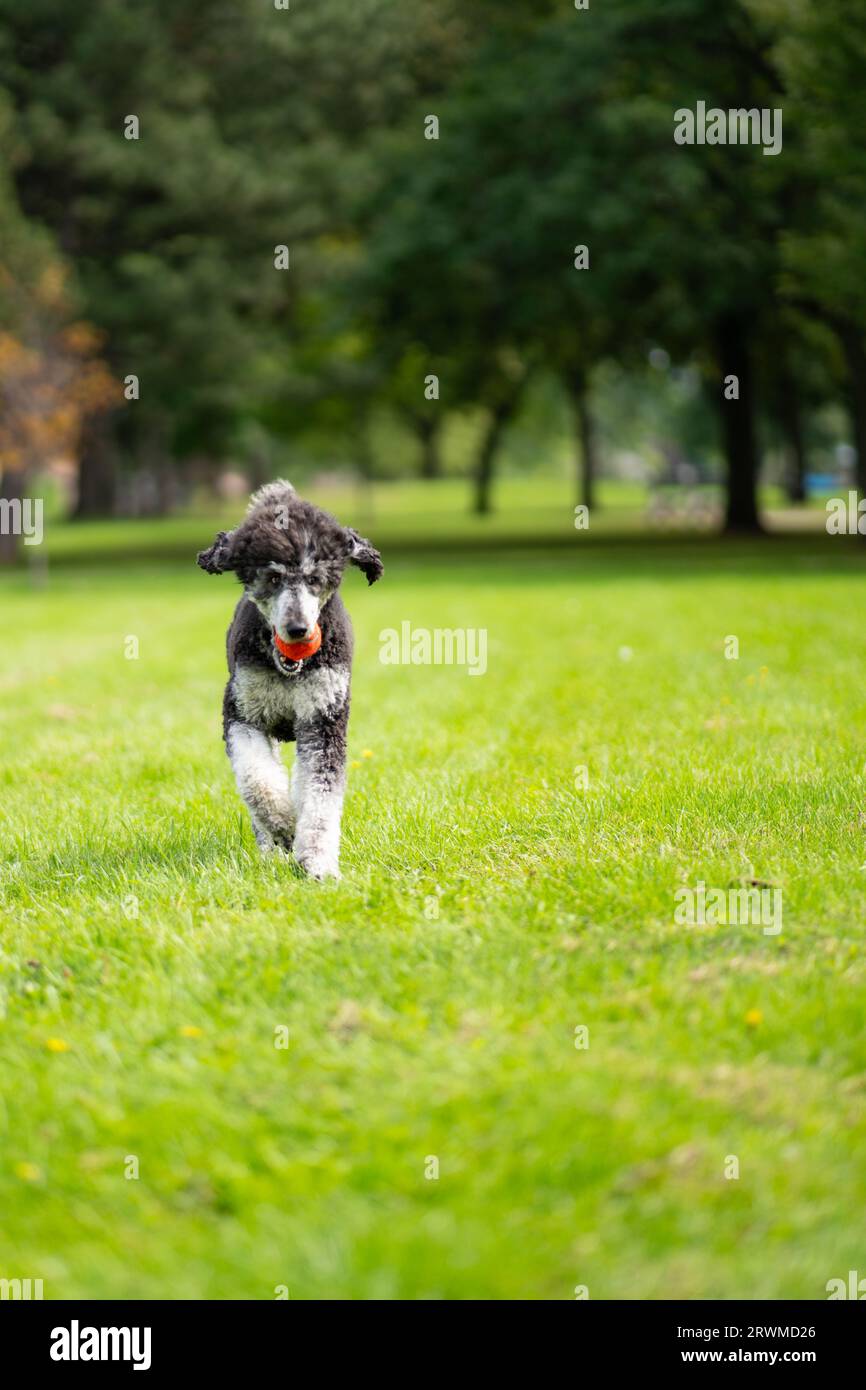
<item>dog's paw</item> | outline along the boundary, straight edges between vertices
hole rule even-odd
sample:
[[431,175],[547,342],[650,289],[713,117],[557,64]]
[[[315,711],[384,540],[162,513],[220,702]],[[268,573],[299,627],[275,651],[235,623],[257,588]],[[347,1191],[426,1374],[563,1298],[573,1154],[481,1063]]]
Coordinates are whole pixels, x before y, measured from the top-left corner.
[[308,876],[319,881],[327,879],[341,880],[341,875],[336,857],[311,849],[294,853],[296,862]]

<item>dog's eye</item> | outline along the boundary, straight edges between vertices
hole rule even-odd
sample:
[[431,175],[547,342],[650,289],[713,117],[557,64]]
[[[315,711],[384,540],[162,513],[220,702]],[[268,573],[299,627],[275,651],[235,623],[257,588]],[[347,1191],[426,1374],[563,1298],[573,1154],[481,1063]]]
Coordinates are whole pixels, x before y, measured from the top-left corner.
[[267,578],[267,586],[273,590],[279,588],[282,581],[282,576],[277,573],[271,573]]

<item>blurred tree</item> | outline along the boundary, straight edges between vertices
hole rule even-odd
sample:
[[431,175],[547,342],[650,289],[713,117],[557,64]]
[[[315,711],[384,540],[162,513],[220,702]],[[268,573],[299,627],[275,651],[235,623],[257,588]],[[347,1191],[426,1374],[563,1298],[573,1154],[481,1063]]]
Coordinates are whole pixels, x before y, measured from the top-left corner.
[[808,467],[809,420],[825,405],[844,396],[844,364],[832,333],[819,317],[808,318],[784,304],[774,321],[768,325],[757,373],[758,396],[763,405],[769,432],[777,434],[786,457],[784,484],[789,500],[794,503],[805,502]]
[[809,196],[801,201],[783,233],[785,293],[804,315],[820,318],[833,329],[841,346],[847,369],[847,391],[857,451],[859,489],[866,494],[866,281],[862,272],[866,257],[866,95],[866,8],[839,0],[824,0],[817,6],[802,0],[749,0],[754,12],[783,20],[773,57],[785,79],[790,104],[798,113],[803,135],[798,159]]
[[[802,195],[796,158],[767,157],[755,146],[683,146],[674,143],[674,111],[702,100],[721,107],[774,108],[782,99],[782,83],[770,57],[777,30],[766,16],[755,18],[737,1],[721,8],[711,0],[669,0],[662,13],[652,0],[614,0],[586,14],[537,3],[517,24],[491,10],[489,37],[449,92],[442,111],[440,140],[426,149],[408,135],[377,191],[379,214],[371,233],[372,295],[386,322],[408,321],[430,352],[450,350],[462,364],[473,364],[466,389],[497,415],[497,373],[483,370],[503,352],[541,358],[559,370],[574,402],[584,461],[583,496],[591,498],[592,425],[586,402],[591,370],[606,356],[641,362],[650,341],[662,341],[674,356],[701,362],[717,409],[727,470],[726,526],[731,530],[758,530],[755,362],[766,327],[777,316],[782,234]],[[736,376],[737,393],[727,399],[723,383]],[[796,127],[786,131],[786,145],[797,143]],[[582,269],[577,247],[586,247]]]
[[[284,358],[299,299],[328,261],[326,242],[345,220],[344,207],[354,182],[368,177],[365,133],[392,121],[416,94],[427,64],[461,44],[461,27],[430,0],[406,8],[390,0],[322,0],[317,6],[285,11],[250,0],[216,0],[203,9],[196,0],[157,0],[135,7],[104,0],[72,8],[61,0],[35,0],[25,8],[0,0],[0,82],[16,108],[15,178],[25,214],[54,232],[65,255],[74,262],[89,316],[108,333],[108,358],[117,377],[137,376],[140,393],[105,430],[92,436],[82,461],[81,512],[112,509],[115,460],[122,454],[158,475],[157,495],[166,501],[172,459],[202,453],[218,456],[231,450],[245,419],[257,413],[257,389],[274,379],[261,362],[267,352]],[[275,268],[275,247],[288,248],[289,270]]]
[[[727,465],[727,528],[758,529],[759,418],[772,416],[794,459],[792,490],[800,489],[807,414],[838,388],[838,361],[808,321],[830,324],[844,354],[862,467],[866,471],[866,304],[857,272],[865,249],[866,160],[856,135],[864,101],[857,79],[866,51],[866,17],[832,0],[817,8],[801,0],[615,0],[581,12],[554,0],[528,0],[517,10],[489,0],[462,7],[454,0],[329,0],[284,11],[255,0],[151,0],[146,8],[102,0],[75,9],[58,0],[0,1],[0,84],[14,108],[5,143],[22,213],[72,267],[86,318],[106,334],[104,352],[115,378],[138,378],[139,391],[107,417],[86,420],[78,508],[86,515],[115,505],[117,460],[147,475],[152,507],[173,505],[184,460],[194,460],[198,478],[212,461],[250,447],[252,472],[268,471],[276,438],[332,449],[367,477],[372,473],[369,422],[382,409],[403,420],[418,442],[410,467],[435,476],[446,413],[477,409],[483,420],[474,468],[473,506],[488,511],[497,455],[531,373],[540,367],[559,376],[572,403],[580,500],[593,502],[596,442],[591,383],[606,361],[641,373],[653,343],[702,372]],[[754,146],[676,145],[673,112],[700,102],[723,108],[784,108],[784,152],[771,158]],[[274,265],[280,246],[287,247],[289,270]],[[424,390],[431,373],[438,378],[438,399]],[[728,399],[723,382],[735,375],[739,391]]]

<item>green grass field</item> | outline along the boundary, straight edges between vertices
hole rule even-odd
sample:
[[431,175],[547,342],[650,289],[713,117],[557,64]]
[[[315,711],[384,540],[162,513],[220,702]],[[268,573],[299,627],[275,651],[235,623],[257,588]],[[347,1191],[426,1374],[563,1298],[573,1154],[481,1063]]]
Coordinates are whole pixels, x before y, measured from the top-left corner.
[[[0,1277],[43,1277],[46,1298],[271,1298],[284,1285],[292,1298],[572,1299],[579,1284],[594,1298],[824,1298],[826,1281],[864,1267],[866,1035],[863,961],[866,709],[859,613],[866,563],[856,542],[794,539],[748,544],[588,545],[579,537],[551,552],[397,556],[373,590],[353,572],[343,588],[358,634],[341,884],[303,882],[285,862],[260,861],[220,743],[223,637],[238,587],[177,560],[54,567],[44,588],[21,573],[2,579],[0,1053]],[[681,884],[735,887],[755,879],[783,889],[784,928],[675,926],[674,893]],[[410,619],[413,626],[487,628],[488,672],[379,664],[379,631]],[[740,660],[725,660],[724,638],[738,636]],[[138,637],[139,659],[125,658],[127,636]]]

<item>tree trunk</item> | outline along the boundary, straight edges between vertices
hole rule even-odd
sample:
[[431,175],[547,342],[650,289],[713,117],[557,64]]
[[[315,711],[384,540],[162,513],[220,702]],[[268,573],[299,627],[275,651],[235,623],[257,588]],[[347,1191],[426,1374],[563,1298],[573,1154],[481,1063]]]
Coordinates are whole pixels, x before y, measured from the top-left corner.
[[473,510],[476,515],[489,515],[491,511],[491,492],[495,461],[505,427],[514,410],[514,402],[509,400],[495,407],[482,436],[476,467]]
[[421,446],[421,477],[426,480],[440,479],[442,473],[439,447],[440,419],[432,419],[425,417],[418,417],[415,423],[416,430]]
[[164,459],[156,467],[156,497],[154,514],[158,517],[165,517],[172,514],[177,507],[179,494],[178,470],[176,461],[169,459]]
[[[722,379],[719,388],[719,401],[721,410],[723,445],[727,468],[727,493],[725,531],[729,533],[759,534],[762,530],[757,503],[758,455],[756,442],[752,367],[748,345],[748,326],[744,319],[731,315],[720,322],[717,329],[717,343]],[[738,399],[725,399],[725,379],[734,375],[738,382]]]
[[160,413],[149,421],[141,445],[140,452],[145,470],[152,482],[152,502],[149,514],[158,518],[170,515],[176,506],[177,498],[177,486],[176,463],[169,450],[169,431],[166,418]]
[[846,326],[838,331],[844,352],[849,376],[849,398],[855,447],[857,455],[857,488],[861,496],[866,494],[866,354],[860,332],[854,325]]
[[781,405],[780,421],[787,442],[788,462],[786,489],[789,501],[794,504],[806,502],[806,485],[805,481],[807,462],[802,417],[794,383],[786,383],[785,395]]
[[598,462],[595,425],[589,402],[586,378],[582,371],[567,375],[566,384],[572,407],[578,451],[576,464],[577,501],[591,511],[595,504],[595,484],[598,474]]
[[260,439],[251,450],[247,467],[250,491],[255,492],[273,478],[272,451],[269,444]]
[[[14,523],[14,514],[12,508],[3,508],[0,529],[0,565],[13,565],[18,557],[21,536]],[[0,478],[0,498],[9,503],[22,502],[26,489],[26,478],[24,472],[19,470],[5,470]]]
[[374,522],[374,459],[370,436],[369,407],[358,405],[355,414],[355,427],[353,433],[354,454],[360,482],[359,511],[362,524],[368,526]]
[[72,514],[74,519],[112,516],[115,510],[117,487],[115,453],[108,436],[104,419],[94,417],[86,422],[82,431],[79,448],[78,493],[76,504]]

